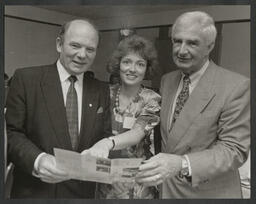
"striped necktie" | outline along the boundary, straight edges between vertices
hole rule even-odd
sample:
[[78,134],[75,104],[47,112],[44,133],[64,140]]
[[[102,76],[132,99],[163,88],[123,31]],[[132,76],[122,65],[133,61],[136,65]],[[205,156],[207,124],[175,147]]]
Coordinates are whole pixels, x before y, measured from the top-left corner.
[[66,108],[66,113],[68,124],[69,133],[73,150],[76,150],[78,145],[78,103],[77,94],[75,88],[75,82],[77,81],[77,77],[72,75],[69,77],[70,85],[67,93]]

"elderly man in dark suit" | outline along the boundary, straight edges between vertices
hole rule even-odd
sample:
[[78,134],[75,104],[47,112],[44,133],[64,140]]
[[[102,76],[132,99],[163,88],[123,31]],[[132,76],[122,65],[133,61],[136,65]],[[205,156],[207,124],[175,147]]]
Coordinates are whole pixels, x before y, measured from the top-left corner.
[[218,66],[209,60],[209,55],[214,46],[216,35],[216,30],[213,19],[205,12],[196,11],[185,13],[177,18],[172,28],[173,58],[179,70],[164,75],[161,82],[162,103],[161,108],[161,120],[162,152],[148,160],[141,166],[137,181],[146,185],[156,185],[161,184],[161,198],[241,198],[241,189],[238,169],[247,159],[250,143],[250,81],[245,77],[222,68]]
[[7,111],[6,116],[8,136],[8,159],[15,164],[13,186],[11,194],[11,198],[94,198],[95,183],[91,182],[83,182],[75,180],[70,180],[67,173],[57,168],[55,158],[53,154],[53,147],[80,152],[88,148],[101,139],[111,135],[111,126],[109,108],[109,93],[108,86],[104,83],[88,77],[84,77],[84,73],[89,69],[95,58],[99,39],[99,35],[98,31],[90,21],[85,19],[76,19],[64,24],[56,41],[56,45],[59,56],[57,63],[50,65],[19,69],[14,74],[7,101]]

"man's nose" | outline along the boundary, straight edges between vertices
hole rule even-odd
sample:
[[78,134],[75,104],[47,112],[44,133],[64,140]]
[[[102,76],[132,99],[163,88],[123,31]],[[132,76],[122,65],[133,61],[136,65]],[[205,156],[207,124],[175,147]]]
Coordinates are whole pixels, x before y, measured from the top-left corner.
[[185,43],[182,43],[179,48],[179,54],[182,55],[187,54],[188,50],[187,51],[187,47]]
[[77,55],[79,56],[77,57],[84,58],[86,57],[86,49],[85,48],[81,48],[78,53]]

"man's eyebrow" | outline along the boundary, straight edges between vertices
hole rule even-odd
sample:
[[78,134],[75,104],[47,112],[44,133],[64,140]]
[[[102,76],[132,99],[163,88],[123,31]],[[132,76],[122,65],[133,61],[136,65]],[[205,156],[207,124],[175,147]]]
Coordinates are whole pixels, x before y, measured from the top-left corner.
[[189,39],[186,41],[190,42],[199,43],[199,40],[197,39]]

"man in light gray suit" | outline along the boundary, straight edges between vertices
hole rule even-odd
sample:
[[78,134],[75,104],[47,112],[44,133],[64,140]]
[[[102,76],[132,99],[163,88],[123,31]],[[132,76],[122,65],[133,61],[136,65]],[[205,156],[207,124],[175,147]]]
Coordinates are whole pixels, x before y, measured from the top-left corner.
[[172,29],[173,59],[179,70],[164,75],[161,82],[162,105],[161,110],[161,122],[162,152],[146,161],[140,167],[140,172],[137,176],[137,182],[147,186],[161,185],[161,198],[241,198],[241,189],[238,168],[245,162],[248,155],[250,143],[250,99],[249,80],[245,77],[222,68],[216,65],[209,59],[209,55],[215,45],[216,31],[213,20],[207,13],[196,11],[182,14],[175,22]]

